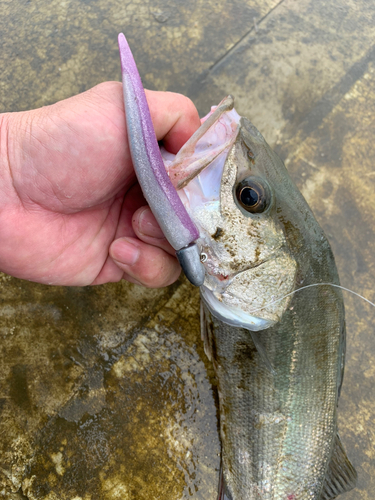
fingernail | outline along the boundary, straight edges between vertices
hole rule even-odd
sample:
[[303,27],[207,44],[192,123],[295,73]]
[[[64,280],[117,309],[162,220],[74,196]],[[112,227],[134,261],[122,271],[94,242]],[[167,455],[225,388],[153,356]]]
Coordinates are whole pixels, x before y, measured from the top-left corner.
[[114,242],[111,247],[111,255],[113,259],[123,264],[128,265],[134,265],[138,259],[140,254],[140,250],[138,246],[131,240],[127,238],[120,238]]
[[145,208],[139,216],[139,229],[142,234],[146,236],[149,236],[160,239],[166,238],[163,233],[154,216],[149,208]]

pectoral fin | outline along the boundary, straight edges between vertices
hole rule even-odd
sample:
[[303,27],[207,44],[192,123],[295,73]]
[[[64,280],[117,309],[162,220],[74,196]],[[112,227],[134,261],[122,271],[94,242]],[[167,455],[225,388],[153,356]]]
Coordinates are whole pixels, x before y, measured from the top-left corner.
[[356,486],[357,478],[357,474],[354,468],[350,462],[346,454],[339,436],[337,433],[335,441],[333,452],[330,464],[327,471],[326,476],[321,495],[320,500],[332,500],[342,493],[350,491]]
[[[206,310],[203,304],[203,301],[201,301],[201,337],[203,341],[204,345],[204,349],[207,356],[210,361],[213,361],[213,355],[212,351],[213,347],[212,330],[212,320],[210,317],[210,312]],[[272,375],[277,374],[269,359],[266,351],[256,331],[252,331],[247,329],[252,338],[254,344],[260,357],[264,363],[267,369]]]
[[222,469],[222,467],[221,466],[220,473],[219,485],[218,494],[218,500],[233,500],[232,496],[229,492],[226,484]]
[[273,375],[277,374],[276,373],[275,369],[273,368],[272,364],[269,359],[266,351],[257,333],[257,332],[248,330],[250,333],[254,344],[257,350],[257,351],[269,372]]
[[202,299],[201,301],[200,310],[201,336],[204,346],[204,350],[207,357],[209,361],[212,361],[212,334],[211,332],[212,324],[209,317],[209,313],[205,310]]

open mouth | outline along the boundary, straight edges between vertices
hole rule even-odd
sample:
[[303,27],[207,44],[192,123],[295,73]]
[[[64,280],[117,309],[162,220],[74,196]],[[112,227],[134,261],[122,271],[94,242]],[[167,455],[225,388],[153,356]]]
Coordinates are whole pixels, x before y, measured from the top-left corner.
[[229,150],[238,135],[240,117],[233,108],[234,102],[232,97],[228,96],[217,106],[212,108],[211,112],[203,118],[201,126],[176,155],[172,155],[162,148],[162,154],[167,172],[172,183],[178,192],[183,203],[191,215],[196,207],[205,203],[219,200],[221,181],[224,165]]

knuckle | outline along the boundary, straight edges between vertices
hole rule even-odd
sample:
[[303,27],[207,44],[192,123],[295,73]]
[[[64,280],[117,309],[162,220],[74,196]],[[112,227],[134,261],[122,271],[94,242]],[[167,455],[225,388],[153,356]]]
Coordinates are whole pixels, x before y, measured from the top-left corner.
[[197,109],[195,105],[191,99],[185,96],[183,96],[184,98],[184,111],[185,115],[190,116],[193,118],[194,118],[198,117],[198,113]]

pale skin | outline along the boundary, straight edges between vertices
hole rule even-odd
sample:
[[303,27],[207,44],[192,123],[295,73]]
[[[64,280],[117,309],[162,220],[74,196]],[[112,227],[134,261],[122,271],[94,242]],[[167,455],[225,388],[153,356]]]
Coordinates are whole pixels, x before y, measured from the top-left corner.
[[[174,251],[164,237],[145,201],[135,177],[128,146],[121,83],[107,82],[79,95],[37,110],[0,115],[0,270],[13,276],[45,284],[79,286],[92,285],[123,280],[150,287],[168,286],[178,278],[180,270]],[[175,154],[200,125],[198,113],[190,100],[179,94],[145,91],[158,141],[162,139],[167,149]]]

